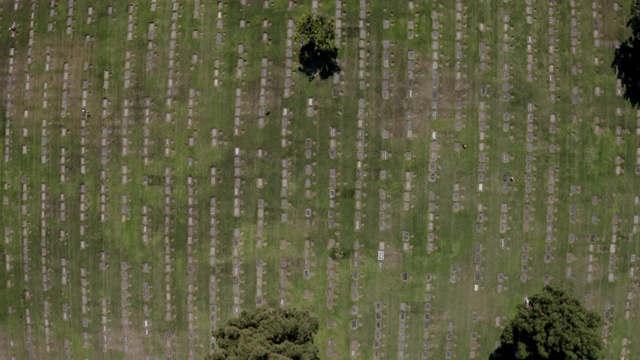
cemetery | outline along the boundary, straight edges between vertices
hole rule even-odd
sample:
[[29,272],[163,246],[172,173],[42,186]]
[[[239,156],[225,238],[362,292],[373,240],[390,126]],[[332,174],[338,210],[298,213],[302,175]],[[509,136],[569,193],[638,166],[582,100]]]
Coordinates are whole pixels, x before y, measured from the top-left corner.
[[[9,0],[0,2],[0,120],[3,142],[0,159],[0,232],[0,359],[202,359],[217,346],[212,332],[244,310],[259,308],[296,308],[310,311],[320,324],[315,340],[321,359],[487,359],[494,350],[515,306],[547,284],[561,287],[603,318],[604,359],[629,359],[639,352],[640,277],[640,113],[625,100],[623,84],[611,67],[615,50],[629,35],[630,0],[379,1],[367,0],[150,0],[94,2],[78,0]],[[340,71],[323,80],[302,73],[295,27],[306,13],[332,18]]]

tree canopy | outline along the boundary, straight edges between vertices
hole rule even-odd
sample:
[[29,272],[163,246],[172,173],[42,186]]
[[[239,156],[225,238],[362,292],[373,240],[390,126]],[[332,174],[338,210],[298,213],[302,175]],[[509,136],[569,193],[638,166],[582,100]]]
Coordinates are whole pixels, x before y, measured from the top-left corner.
[[611,66],[616,72],[617,78],[621,80],[621,83],[624,89],[624,98],[630,102],[633,107],[640,106],[640,0],[633,0],[632,11],[632,15],[626,26],[632,30],[632,35],[616,48],[613,60]]
[[307,312],[293,309],[273,309],[259,308],[251,311],[243,311],[238,318],[230,318],[226,324],[212,333],[216,340],[216,350],[208,355],[204,360],[319,360],[318,349],[313,342],[313,338],[319,327],[318,321]]
[[598,360],[603,347],[601,336],[602,321],[598,314],[585,308],[575,299],[569,296],[565,291],[548,286],[544,286],[542,293],[531,296],[527,301],[517,307],[516,315],[505,328],[501,336],[500,347],[492,354],[491,359],[512,359],[535,360],[541,359],[568,360]]
[[337,61],[338,49],[335,45],[335,38],[334,21],[328,17],[314,14],[306,14],[297,22],[294,36],[294,40],[300,44],[299,60],[300,66],[299,70],[307,75],[311,82],[317,75],[323,80],[327,79],[335,73],[339,73],[340,69]]

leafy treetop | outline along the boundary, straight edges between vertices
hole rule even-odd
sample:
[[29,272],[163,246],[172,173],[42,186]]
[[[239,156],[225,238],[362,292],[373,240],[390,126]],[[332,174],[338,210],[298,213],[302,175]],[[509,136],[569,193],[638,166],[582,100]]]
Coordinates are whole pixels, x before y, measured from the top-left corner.
[[492,359],[515,359],[534,360],[545,359],[598,360],[603,347],[600,331],[601,331],[602,321],[598,314],[585,308],[576,300],[563,291],[546,285],[542,293],[531,296],[525,303],[518,306],[516,316],[506,327],[501,336],[501,345],[492,355]]
[[317,347],[313,344],[313,338],[319,327],[318,321],[307,312],[293,309],[273,309],[259,308],[251,311],[243,311],[238,318],[230,318],[225,325],[212,333],[216,340],[217,349],[208,355],[204,360],[319,360]]
[[340,73],[340,68],[337,61],[338,49],[335,45],[334,21],[328,17],[312,14],[306,14],[297,22],[294,40],[300,44],[299,57],[300,66],[299,70],[308,76],[309,81],[313,80],[317,75],[323,80],[327,79],[336,73]]

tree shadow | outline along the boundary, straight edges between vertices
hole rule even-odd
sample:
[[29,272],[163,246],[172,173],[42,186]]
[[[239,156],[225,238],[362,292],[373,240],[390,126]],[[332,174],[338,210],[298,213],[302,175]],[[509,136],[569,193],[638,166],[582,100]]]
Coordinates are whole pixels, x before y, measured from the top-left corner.
[[338,51],[337,47],[332,47],[329,49],[322,49],[317,46],[315,42],[310,42],[301,46],[299,54],[299,60],[300,66],[298,70],[304,73],[309,79],[310,82],[317,76],[319,76],[321,80],[325,80],[337,73],[340,73],[340,67],[337,61]]
[[640,106],[640,10],[638,1],[634,1],[634,8],[633,15],[627,23],[627,27],[631,28],[633,35],[618,46],[615,50],[614,57],[611,66],[616,73],[616,77],[621,80],[621,84],[624,89],[623,97],[634,107]]

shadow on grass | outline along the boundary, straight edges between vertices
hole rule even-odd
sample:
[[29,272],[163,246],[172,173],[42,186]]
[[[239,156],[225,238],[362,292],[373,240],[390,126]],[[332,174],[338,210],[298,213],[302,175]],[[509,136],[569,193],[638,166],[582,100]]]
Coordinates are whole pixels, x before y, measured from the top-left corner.
[[611,66],[616,73],[617,78],[620,79],[624,92],[623,96],[634,107],[640,106],[640,1],[636,0],[633,3],[633,14],[627,25],[632,31],[632,35],[615,49],[614,56]]

